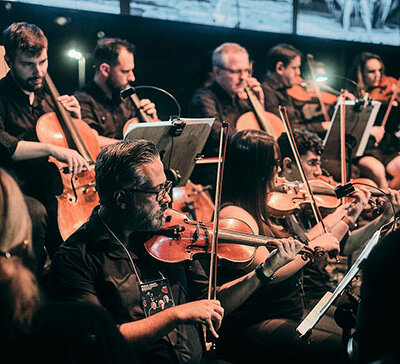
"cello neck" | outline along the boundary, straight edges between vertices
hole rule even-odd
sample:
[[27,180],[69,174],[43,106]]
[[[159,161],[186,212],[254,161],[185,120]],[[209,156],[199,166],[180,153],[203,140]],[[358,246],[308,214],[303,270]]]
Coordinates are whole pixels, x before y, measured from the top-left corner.
[[56,107],[56,113],[61,126],[68,140],[69,138],[69,145],[71,142],[75,145],[69,146],[76,150],[88,161],[94,163],[94,162],[89,152],[78,131],[72,119],[70,114],[62,105],[58,100],[59,93],[52,80],[49,74],[50,73],[46,73],[44,78],[48,90],[51,96]]
[[253,92],[248,86],[245,86],[244,89],[248,97],[249,102],[257,119],[260,129],[266,132],[271,135],[275,135],[267,119],[265,114],[265,110],[261,104],[257,97]]
[[140,104],[140,100],[136,93],[132,93],[130,96],[131,101],[132,101],[136,108],[138,112],[139,116],[140,122],[150,122],[154,121],[143,109]]

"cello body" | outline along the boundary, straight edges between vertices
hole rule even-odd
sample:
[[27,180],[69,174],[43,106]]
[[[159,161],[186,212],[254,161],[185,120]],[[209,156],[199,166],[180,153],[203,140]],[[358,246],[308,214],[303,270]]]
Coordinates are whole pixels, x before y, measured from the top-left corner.
[[76,175],[69,173],[67,164],[59,161],[53,157],[49,157],[49,162],[54,163],[59,171],[62,185],[62,192],[56,196],[58,204],[57,211],[57,216],[58,226],[61,237],[65,240],[83,224],[88,220],[93,209],[99,202],[98,194],[95,189],[95,178],[94,163],[100,150],[97,139],[91,128],[83,121],[79,119],[74,119],[70,117],[65,126],[64,121],[60,121],[60,117],[55,111],[42,115],[39,119],[36,126],[36,132],[40,142],[77,150],[89,161],[90,169],[82,172]]

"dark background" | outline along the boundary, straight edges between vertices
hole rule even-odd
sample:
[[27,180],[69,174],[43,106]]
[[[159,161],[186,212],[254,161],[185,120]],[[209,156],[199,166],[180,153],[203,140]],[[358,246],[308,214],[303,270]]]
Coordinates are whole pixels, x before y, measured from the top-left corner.
[[[314,55],[314,59],[329,64],[334,73],[345,77],[354,57],[363,50],[377,53],[382,57],[386,67],[386,74],[398,78],[400,73],[400,47],[331,40],[293,35],[241,30],[149,19],[125,15],[116,15],[18,3],[0,2],[0,27],[4,30],[11,22],[22,21],[34,23],[41,27],[49,39],[49,72],[61,93],[70,93],[78,88],[78,79],[77,62],[66,56],[67,50],[74,47],[84,53],[87,59],[86,68],[86,80],[90,80],[92,76],[90,54],[96,44],[99,32],[104,32],[106,36],[125,38],[136,45],[135,67],[136,85],[151,85],[161,87],[175,96],[182,108],[182,116],[187,118],[186,107],[195,89],[201,85],[208,71],[210,54],[214,48],[224,42],[237,42],[246,48],[254,62],[255,76],[261,80],[265,71],[265,60],[267,51],[273,46],[283,42],[291,44],[305,54],[310,53]],[[139,98],[149,97],[156,102],[160,118],[165,121],[169,116],[177,113],[176,107],[168,97],[154,90],[138,90]],[[59,26],[54,19],[60,16],[66,17],[68,21],[67,25]],[[303,70],[307,72],[306,65]]]

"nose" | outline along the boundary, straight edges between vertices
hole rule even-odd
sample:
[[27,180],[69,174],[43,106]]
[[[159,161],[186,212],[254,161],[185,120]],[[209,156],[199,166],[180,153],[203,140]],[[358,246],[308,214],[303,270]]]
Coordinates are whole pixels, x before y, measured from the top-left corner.
[[322,170],[320,165],[318,164],[315,168],[314,173],[314,177],[316,178],[322,175]]
[[134,71],[130,71],[128,75],[128,82],[134,82],[135,80],[135,76],[133,72]]
[[170,195],[171,191],[170,193],[165,193],[164,197],[161,199],[160,203],[165,203],[169,204],[172,200]]

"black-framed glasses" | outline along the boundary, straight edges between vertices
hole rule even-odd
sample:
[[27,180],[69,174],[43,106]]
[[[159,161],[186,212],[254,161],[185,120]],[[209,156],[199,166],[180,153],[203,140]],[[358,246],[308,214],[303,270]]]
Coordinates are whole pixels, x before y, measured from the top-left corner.
[[322,163],[321,160],[320,160],[316,158],[312,158],[314,159],[307,160],[305,163],[310,166],[313,167],[321,167]]
[[143,189],[134,188],[126,189],[126,190],[134,192],[144,193],[155,194],[156,196],[156,201],[158,202],[164,199],[165,195],[170,193],[170,192],[172,188],[172,181],[166,181],[162,187],[158,190],[157,191],[153,190],[149,190]]
[[248,76],[251,76],[252,74],[252,70],[251,68],[235,70],[227,67],[221,66],[219,66],[219,68],[228,72],[235,75],[239,75],[243,73]]

